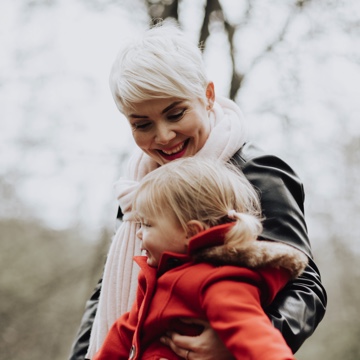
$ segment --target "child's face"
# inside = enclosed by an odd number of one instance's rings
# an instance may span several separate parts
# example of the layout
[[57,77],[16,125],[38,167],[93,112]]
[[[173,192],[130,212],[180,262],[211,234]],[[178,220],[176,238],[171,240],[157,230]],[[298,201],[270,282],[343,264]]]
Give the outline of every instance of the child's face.
[[141,249],[145,251],[148,258],[147,262],[149,266],[158,267],[161,256],[164,251],[168,251],[182,254],[186,253],[188,240],[186,232],[171,214],[160,215],[155,218],[150,218],[139,212],[141,226],[137,233],[138,238],[142,241]]

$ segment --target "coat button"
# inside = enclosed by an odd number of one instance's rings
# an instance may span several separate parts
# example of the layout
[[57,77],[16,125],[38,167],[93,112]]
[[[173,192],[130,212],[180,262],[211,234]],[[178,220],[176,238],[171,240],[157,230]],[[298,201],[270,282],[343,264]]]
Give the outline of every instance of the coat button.
[[135,357],[136,349],[135,345],[132,345],[132,346],[129,353],[129,359],[133,359]]

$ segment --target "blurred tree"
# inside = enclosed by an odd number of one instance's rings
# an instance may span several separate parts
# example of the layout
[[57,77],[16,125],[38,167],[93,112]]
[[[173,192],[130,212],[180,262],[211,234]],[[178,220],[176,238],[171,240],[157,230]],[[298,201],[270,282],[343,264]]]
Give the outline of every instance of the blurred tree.
[[0,222],[1,243],[0,262],[0,271],[2,275],[0,279],[0,321],[1,325],[0,342],[0,360],[36,360],[45,358],[63,359],[67,357],[71,343],[81,316],[83,307],[92,287],[100,276],[110,236],[108,232],[104,231],[101,241],[95,243],[87,241],[82,232],[77,229],[70,229],[66,231],[53,231],[34,222],[28,222],[13,220]]
[[148,12],[150,19],[150,24],[153,25],[157,23],[159,19],[165,19],[170,17],[178,21],[178,12],[179,0],[145,0],[148,8]]
[[[210,28],[213,23],[219,23],[226,30],[230,50],[229,54],[231,61],[231,69],[232,73],[229,92],[228,96],[233,100],[235,99],[244,79],[245,75],[250,73],[252,67],[254,67],[262,58],[275,49],[275,47],[283,41],[288,29],[294,20],[297,14],[305,9],[307,5],[312,0],[298,0],[294,2],[293,9],[289,11],[287,19],[272,40],[264,50],[255,57],[247,73],[243,73],[238,70],[236,66],[236,47],[234,43],[234,36],[237,31],[245,27],[253,15],[253,10],[254,4],[248,0],[244,1],[246,8],[244,12],[244,17],[240,23],[236,24],[232,24],[227,20],[220,0],[207,0],[205,1],[203,18],[199,38],[199,44],[205,49],[207,40],[210,35]],[[150,25],[156,24],[161,19],[173,18],[179,23],[179,6],[181,6],[181,0],[146,0],[150,21]]]

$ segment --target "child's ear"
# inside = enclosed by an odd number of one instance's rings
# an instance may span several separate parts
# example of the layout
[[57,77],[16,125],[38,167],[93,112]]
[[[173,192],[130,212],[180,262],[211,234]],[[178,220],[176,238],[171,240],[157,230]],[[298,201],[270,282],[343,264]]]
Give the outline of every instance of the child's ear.
[[205,224],[197,220],[190,220],[187,224],[187,237],[188,239],[194,236],[200,232],[205,230],[207,227]]

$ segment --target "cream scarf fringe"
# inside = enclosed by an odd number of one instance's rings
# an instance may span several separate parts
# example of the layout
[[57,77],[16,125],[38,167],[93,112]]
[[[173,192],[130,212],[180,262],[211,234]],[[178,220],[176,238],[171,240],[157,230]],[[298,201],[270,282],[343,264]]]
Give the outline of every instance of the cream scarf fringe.
[[[129,311],[135,298],[137,286],[138,267],[133,261],[133,256],[140,255],[140,241],[136,238],[137,224],[132,220],[131,207],[131,201],[133,192],[136,188],[138,182],[148,173],[155,169],[158,165],[147,155],[139,149],[129,160],[127,172],[127,179],[120,179],[115,185],[116,194],[123,214],[123,222],[114,236],[108,254],[104,270],[102,286],[96,316],[93,324],[88,352],[86,358],[92,359],[101,346],[112,324],[124,313]],[[226,163],[245,142],[245,130],[243,116],[238,106],[228,98],[217,97],[217,101],[210,113],[211,132],[204,146],[195,156],[203,156],[208,158],[221,159]]]

